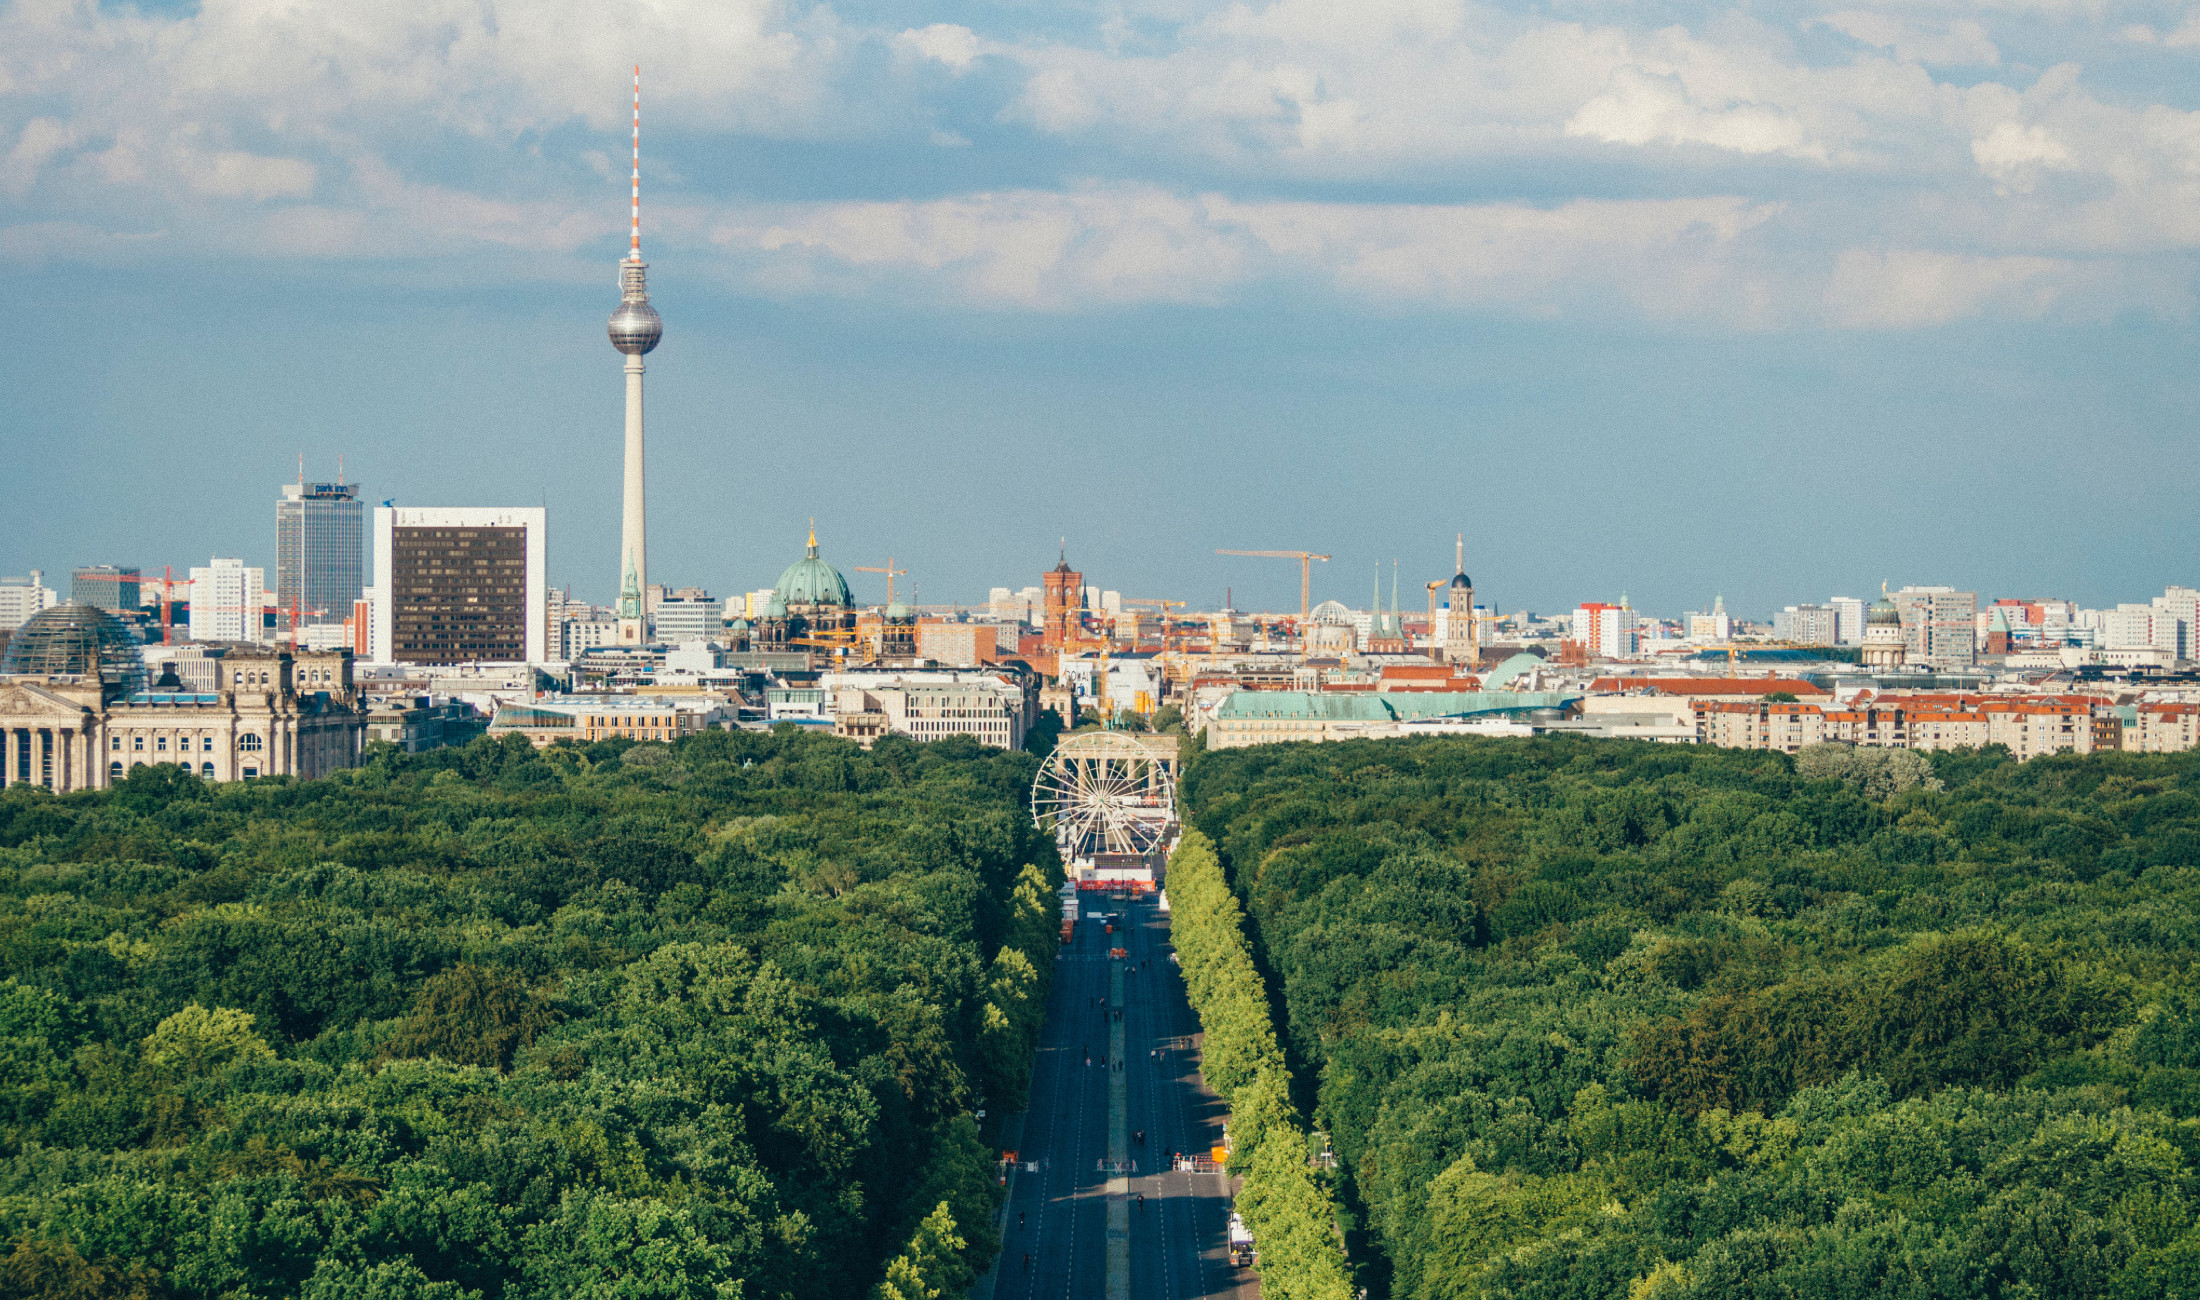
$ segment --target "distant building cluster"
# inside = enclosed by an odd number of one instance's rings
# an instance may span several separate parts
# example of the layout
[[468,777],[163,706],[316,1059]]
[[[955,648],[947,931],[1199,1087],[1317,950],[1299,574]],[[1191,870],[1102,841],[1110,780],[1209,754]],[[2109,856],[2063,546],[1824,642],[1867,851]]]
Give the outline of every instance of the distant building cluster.
[[1216,748],[1418,734],[1573,734],[1791,751],[1822,742],[1929,749],[2003,744],[2020,756],[2192,748],[2200,699],[2200,590],[2176,585],[2150,600],[2100,609],[1923,584],[1784,606],[1763,622],[1736,618],[1717,595],[1708,609],[1667,617],[1598,598],[1555,613],[1505,612],[1479,597],[1458,535],[1451,575],[1375,574],[1366,609],[1312,597],[1314,567],[1333,557],[1307,550],[1222,550],[1222,555],[1297,564],[1301,602],[1285,613],[1200,608],[1095,584],[1061,552],[1035,584],[994,586],[980,606],[924,605],[900,598],[895,559],[850,570],[884,576],[885,601],[862,604],[811,532],[773,584],[727,595],[654,581],[647,550],[643,361],[664,338],[640,249],[638,137],[632,231],[606,336],[620,356],[625,393],[620,549],[596,570],[617,598],[597,606],[549,584],[549,509],[507,505],[370,507],[355,482],[296,479],[276,494],[273,571],[233,554],[177,567],[86,565],[69,574],[66,600],[42,571],[0,579],[0,780],[61,790],[105,786],[141,764],[170,763],[213,781],[315,775],[354,763],[375,743],[417,752],[491,731],[536,743],[667,742],[713,728],[801,726],[872,746],[888,736],[1018,746],[1044,722],[1139,731],[1177,721]]

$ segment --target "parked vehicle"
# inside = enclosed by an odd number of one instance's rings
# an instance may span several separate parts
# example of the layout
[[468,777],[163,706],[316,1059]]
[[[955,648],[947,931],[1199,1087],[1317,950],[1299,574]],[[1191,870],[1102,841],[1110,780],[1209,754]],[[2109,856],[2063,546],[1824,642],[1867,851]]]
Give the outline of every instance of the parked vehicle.
[[1228,1222],[1229,1261],[1234,1266],[1250,1266],[1258,1260],[1253,1236],[1245,1226],[1241,1216],[1233,1211]]

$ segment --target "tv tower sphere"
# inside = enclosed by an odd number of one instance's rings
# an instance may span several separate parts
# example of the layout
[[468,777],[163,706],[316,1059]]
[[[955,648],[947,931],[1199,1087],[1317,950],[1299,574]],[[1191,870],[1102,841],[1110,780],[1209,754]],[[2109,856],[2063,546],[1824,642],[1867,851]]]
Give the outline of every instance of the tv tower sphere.
[[611,343],[619,352],[632,356],[639,356],[652,351],[662,338],[663,326],[660,315],[649,302],[643,274],[644,264],[630,262],[622,264],[623,299],[608,321],[608,333]]

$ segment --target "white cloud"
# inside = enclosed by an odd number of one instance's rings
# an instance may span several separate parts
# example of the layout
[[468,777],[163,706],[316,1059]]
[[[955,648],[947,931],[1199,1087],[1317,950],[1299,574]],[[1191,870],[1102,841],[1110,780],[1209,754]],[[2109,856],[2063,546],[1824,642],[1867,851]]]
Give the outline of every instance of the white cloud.
[[967,71],[986,50],[986,43],[967,27],[943,23],[902,32],[896,39],[899,44],[919,56],[942,64],[958,72]]
[[1518,204],[1398,205],[1233,200],[1219,195],[1181,195],[1145,186],[1091,186],[1068,193],[1013,191],[918,202],[799,205],[727,216],[711,238],[750,270],[756,282],[782,292],[860,292],[897,284],[914,294],[943,293],[981,307],[1062,310],[1095,303],[1216,302],[1255,280],[1295,282],[1378,307],[1505,309],[1543,313],[1553,301],[1659,317],[1706,316],[1746,325],[1766,323],[1765,287],[1744,239],[1781,209],[1729,197],[1687,200],[1578,201],[1547,209]]
[[2069,150],[2041,126],[2002,122],[1994,125],[1986,135],[1971,142],[1971,151],[1981,171],[2005,189],[2023,193],[2033,189],[2042,170],[2066,168],[2072,162]]
[[[161,18],[81,0],[22,0],[0,7],[0,212],[14,257],[237,254],[303,259],[509,256],[501,274],[568,274],[612,245],[624,220],[625,66],[645,64],[645,199],[657,181],[644,239],[716,255],[726,276],[781,292],[884,293],[1046,312],[1134,302],[1224,302],[1274,284],[1376,307],[1591,315],[1610,309],[1762,327],[1812,320],[1915,329],[1977,313],[2093,313],[2131,302],[2174,311],[2200,257],[2200,114],[2095,85],[2070,63],[2034,75],[2015,51],[2041,18],[2099,40],[2139,39],[2107,23],[2105,0],[1864,0],[1815,18],[1728,5],[1655,29],[1626,5],[1569,6],[1570,19],[1473,0],[1136,0],[1079,28],[1065,9],[1034,34],[979,22],[868,25],[857,9],[801,0],[667,0],[624,10],[573,0],[494,8],[463,0],[375,7],[207,0],[192,17]],[[809,183],[815,202],[759,205],[743,196],[785,182],[723,164],[756,137],[913,151],[955,171],[958,193],[938,198],[939,175],[852,163]],[[1110,182],[1049,187],[1031,177],[1090,172]],[[2181,21],[2161,42],[2200,42],[2200,18]]]
[[202,193],[227,197],[246,197],[261,200],[283,197],[303,197],[311,194],[319,170],[312,164],[298,159],[266,157],[238,151],[220,151],[186,164],[189,184]]
[[1747,103],[1701,103],[1694,100],[1681,76],[1654,74],[1631,65],[1616,71],[1606,92],[1585,104],[1565,125],[1566,134],[1620,144],[1701,144],[1746,154],[1778,153],[1824,160],[1825,147],[1810,140],[1801,122],[1775,106]]
[[22,128],[16,144],[0,166],[0,191],[19,198],[35,183],[39,171],[58,154],[75,143],[75,133],[67,124],[55,118],[42,116],[33,118]]
[[2062,290],[2057,281],[2072,274],[2074,267],[2054,259],[2027,256],[1981,257],[1914,249],[1879,252],[1852,249],[1841,254],[1825,293],[1828,321],[1851,328],[1911,328],[1940,325],[1980,314],[1990,303],[2027,319],[2046,313]]
[[1902,61],[1945,66],[1999,65],[2001,54],[1982,24],[1969,18],[1933,23],[1877,11],[1849,10],[1824,15],[1814,21],[1868,45],[1892,50]]

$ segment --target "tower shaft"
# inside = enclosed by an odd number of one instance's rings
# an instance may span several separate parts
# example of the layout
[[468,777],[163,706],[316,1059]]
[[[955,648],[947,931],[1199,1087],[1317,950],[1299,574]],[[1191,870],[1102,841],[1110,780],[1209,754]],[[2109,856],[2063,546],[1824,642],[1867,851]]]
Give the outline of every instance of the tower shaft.
[[[641,354],[628,354],[625,364],[626,389],[621,548],[622,589],[630,576],[638,598],[646,601],[647,582],[644,428],[644,364]],[[620,609],[620,641],[625,644],[640,644],[646,637],[645,608]]]

